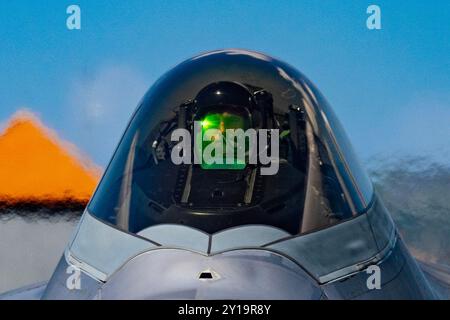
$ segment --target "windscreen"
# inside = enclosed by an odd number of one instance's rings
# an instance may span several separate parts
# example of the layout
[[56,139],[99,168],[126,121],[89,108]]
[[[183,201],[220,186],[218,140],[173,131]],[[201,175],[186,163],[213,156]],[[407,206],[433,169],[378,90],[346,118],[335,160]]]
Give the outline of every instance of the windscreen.
[[271,103],[256,103],[252,105],[197,105],[193,102],[182,106],[170,106],[171,116],[155,120],[156,115],[150,111],[152,106],[141,107],[130,124],[102,181],[88,208],[94,215],[126,231],[135,233],[157,224],[179,224],[196,228],[208,233],[213,233],[230,228],[245,225],[266,225],[282,229],[293,235],[329,226],[352,216],[350,209],[326,147],[313,131],[311,120],[302,106],[292,106],[281,111],[272,107]]

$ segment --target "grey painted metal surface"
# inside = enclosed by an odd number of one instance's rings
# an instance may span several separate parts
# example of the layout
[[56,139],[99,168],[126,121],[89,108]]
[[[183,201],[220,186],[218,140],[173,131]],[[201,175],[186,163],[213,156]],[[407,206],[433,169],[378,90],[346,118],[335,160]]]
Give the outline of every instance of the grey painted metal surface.
[[[376,255],[378,251],[371,233],[370,226],[365,215],[363,215],[351,220],[340,224],[327,229],[272,244],[268,248],[282,252],[287,255],[293,257],[296,261],[300,261],[303,266],[313,274],[316,279],[322,283],[333,280],[332,273],[345,268],[367,260]],[[338,275],[342,277],[346,273]]]
[[66,260],[64,256],[62,256],[43,294],[41,299],[73,300],[88,300],[94,298],[103,283],[95,279],[83,272],[81,272],[79,281],[80,285],[80,289],[69,289],[67,285],[67,281],[72,274],[68,274],[67,271],[70,264]]
[[[418,266],[416,261],[412,258],[401,240],[399,239],[397,248],[400,255],[403,256],[404,262],[403,266],[393,279],[383,284],[380,290],[369,290],[362,294],[354,298],[357,299],[364,300],[373,299],[381,299],[385,300],[396,299],[419,300],[430,299],[436,299],[441,298],[433,289]],[[390,270],[386,266],[385,271]]]
[[371,230],[378,249],[379,251],[383,251],[386,247],[390,245],[393,239],[396,229],[395,225],[390,215],[381,200],[377,195],[374,199],[373,205],[370,210],[366,213],[368,221],[371,226]]
[[237,248],[250,247],[257,247],[291,236],[287,232],[274,227],[262,225],[248,225],[230,228],[210,235],[200,230],[183,225],[169,224],[162,224],[147,228],[139,232],[138,235],[160,244],[164,247],[179,248],[187,249],[205,254],[220,252]]
[[374,206],[370,209],[368,213],[326,229],[271,244],[268,248],[280,251],[298,261],[321,283],[325,283],[361,270],[369,264],[377,263],[391,250],[395,240],[395,226],[386,211],[380,210],[379,200],[375,200]]
[[285,238],[290,236],[290,234],[280,229],[269,226],[255,225],[249,225],[251,226],[246,226],[231,228],[217,233],[212,236],[211,249],[212,253],[228,250],[235,248],[250,247],[259,247],[274,241]]
[[[395,240],[395,228],[392,221],[379,200],[375,200],[374,204],[367,214],[361,215],[337,225],[311,233],[289,238],[287,233],[275,228],[259,226],[245,226],[222,231],[211,236],[195,229],[179,225],[161,225],[146,229],[140,234],[166,248],[181,248],[206,254],[238,248],[247,248],[264,246],[272,250],[278,251],[291,258],[304,267],[320,283],[325,283],[359,271],[371,264],[377,263],[391,250]],[[159,248],[155,244],[107,225],[94,218],[86,211],[74,240],[66,253],[67,260],[94,277],[100,280],[105,280],[124,263],[134,256],[146,250]]]
[[[315,282],[297,265],[291,261],[277,254],[260,250],[245,250],[233,251],[208,257],[196,253],[174,249],[161,249],[147,252],[132,259],[113,275],[100,291],[99,296],[103,299],[244,299],[319,299],[322,292]],[[216,273],[216,279],[206,280],[199,279],[199,275],[204,271]],[[132,282],[134,286],[128,286]]]
[[[69,276],[66,271],[69,265],[63,256],[44,292],[45,284],[32,286],[4,294],[0,299],[37,299],[41,297],[45,299],[319,299],[325,297],[329,299],[424,299],[449,298],[448,270],[427,265],[425,277],[415,261],[410,256],[402,241],[398,239],[392,252],[377,264],[381,271],[381,290],[370,290],[366,285],[368,274],[363,270],[345,278],[321,285],[295,262],[283,255],[262,249],[252,249],[234,250],[215,255],[207,256],[186,250],[161,248],[153,249],[138,255],[126,262],[104,283],[81,272],[80,290],[69,290],[66,283]],[[198,279],[202,272],[211,272],[213,279],[209,280]]]
[[88,272],[92,273],[101,280],[106,279],[107,275],[116,270],[121,264],[132,256],[147,249],[157,247],[150,242],[131,235],[113,228],[101,222],[87,213],[85,213],[73,241],[70,246],[68,257],[71,263]]
[[162,224],[160,225],[152,226],[143,230],[137,234],[141,236],[156,242],[166,247],[175,247],[186,248],[197,252],[206,253],[208,249],[210,236],[202,231],[182,225],[168,224]]
[[0,296],[0,300],[40,300],[46,288],[47,284],[47,282],[41,282],[43,283],[38,283],[7,292],[1,295]]

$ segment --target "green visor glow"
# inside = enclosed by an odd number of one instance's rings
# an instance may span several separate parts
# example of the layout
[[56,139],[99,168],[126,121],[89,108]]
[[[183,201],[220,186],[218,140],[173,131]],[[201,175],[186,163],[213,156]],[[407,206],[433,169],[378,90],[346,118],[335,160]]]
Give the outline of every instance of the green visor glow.
[[211,112],[200,118],[201,129],[196,136],[196,141],[197,151],[201,152],[202,158],[201,167],[204,169],[223,169],[240,170],[246,168],[246,159],[248,158],[249,142],[246,140],[241,144],[234,134],[227,137],[228,129],[240,129],[244,131],[249,128],[250,121],[246,116],[227,111],[221,112]]

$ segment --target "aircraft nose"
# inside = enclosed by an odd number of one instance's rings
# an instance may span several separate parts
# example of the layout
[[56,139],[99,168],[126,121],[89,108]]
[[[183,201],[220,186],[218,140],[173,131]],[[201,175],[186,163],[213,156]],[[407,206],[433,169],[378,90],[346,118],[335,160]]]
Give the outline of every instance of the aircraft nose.
[[290,260],[274,252],[256,249],[234,250],[211,256],[206,256],[201,254],[179,249],[158,249],[145,252],[132,259],[110,277],[101,289],[100,297],[104,299],[257,299],[296,299],[313,300],[320,299],[322,293],[320,288],[314,280],[299,266]]

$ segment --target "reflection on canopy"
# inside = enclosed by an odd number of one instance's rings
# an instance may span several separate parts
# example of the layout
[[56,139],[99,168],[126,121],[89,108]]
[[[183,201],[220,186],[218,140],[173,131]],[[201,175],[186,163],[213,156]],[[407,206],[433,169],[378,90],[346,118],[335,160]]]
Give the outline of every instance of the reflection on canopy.
[[[89,206],[89,211],[98,217],[127,231],[137,233],[151,226],[161,224],[182,224],[211,233],[236,226],[260,224],[279,228],[293,234],[308,232],[329,226],[365,211],[372,198],[372,185],[359,167],[344,133],[325,100],[303,75],[280,61],[260,58],[242,51],[236,52],[228,51],[212,53],[180,64],[159,80],[144,97],[128,128],[98,189]],[[171,153],[177,143],[170,138],[175,129],[184,129],[193,134],[202,150],[212,144],[214,139],[206,142],[194,134],[194,124],[197,120],[201,125],[201,133],[208,129],[215,129],[225,144],[230,144],[225,129],[279,130],[279,147],[278,172],[274,175],[260,174],[268,166],[260,162],[254,164],[247,161],[252,152],[245,143],[246,160],[240,162],[235,159],[228,166],[224,155],[225,165],[197,164],[174,164],[171,160]]]

